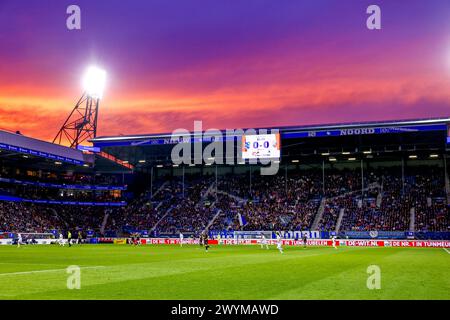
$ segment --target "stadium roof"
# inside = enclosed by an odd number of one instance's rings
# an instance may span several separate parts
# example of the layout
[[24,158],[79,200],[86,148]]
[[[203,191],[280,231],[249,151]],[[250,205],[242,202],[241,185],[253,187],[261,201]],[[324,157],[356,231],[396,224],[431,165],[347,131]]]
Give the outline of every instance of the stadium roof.
[[[378,121],[349,123],[343,123],[319,125],[297,126],[265,127],[257,128],[254,129],[258,131],[263,130],[279,130],[281,134],[285,133],[302,132],[311,132],[339,130],[355,128],[365,128],[384,127],[388,128],[397,127],[409,128],[418,127],[426,129],[433,129],[432,127],[428,128],[429,125],[446,125],[450,122],[450,118],[429,118],[427,119],[398,120],[386,121]],[[170,133],[157,133],[153,134],[142,134],[130,135],[108,136],[102,136],[89,140],[97,146],[130,145],[125,142],[141,142],[148,139],[170,138],[172,134]],[[194,136],[200,133],[191,132]],[[225,134],[227,130],[221,130],[221,132]],[[243,132],[250,128],[244,128]],[[235,128],[229,130],[239,130]],[[440,127],[441,130],[444,127]]]
[[18,166],[22,166],[26,168],[34,168],[48,170],[52,169],[65,171],[70,170],[85,170],[84,166],[90,166],[93,162],[94,156],[85,154],[80,151],[64,146],[51,143],[41,140],[25,136],[19,133],[8,132],[4,130],[0,130],[0,161],[3,163],[13,163]]
[[19,133],[14,133],[6,131],[0,130],[0,149],[14,153],[26,154],[35,157],[45,158],[51,160],[78,165],[82,165],[85,161],[85,160],[81,151],[48,142],[25,136]]
[[[435,150],[446,151],[447,126],[450,122],[450,118],[433,118],[427,119],[364,122],[320,125],[256,128],[255,131],[266,130],[271,133],[275,130],[279,130],[281,137],[281,152],[283,161],[307,155],[308,159],[318,158],[322,155],[340,154],[348,150],[353,153],[360,153],[369,150],[375,154],[409,151],[413,150],[417,151],[424,150],[428,152]],[[97,137],[91,140],[95,147],[128,163],[140,167],[152,166],[160,164],[167,165],[171,164],[170,156],[173,145],[181,141],[172,137],[167,133],[151,134]],[[191,142],[201,142],[205,145],[215,139],[198,133],[191,132]],[[239,138],[246,129],[227,137],[226,131],[222,130],[223,141],[240,141]]]

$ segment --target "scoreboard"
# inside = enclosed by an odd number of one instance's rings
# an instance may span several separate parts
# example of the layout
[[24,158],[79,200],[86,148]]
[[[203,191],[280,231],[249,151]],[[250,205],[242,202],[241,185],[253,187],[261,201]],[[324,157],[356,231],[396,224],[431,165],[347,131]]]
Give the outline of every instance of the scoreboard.
[[248,135],[242,135],[242,159],[259,159],[280,158],[281,154],[280,135],[279,133],[275,134],[270,134]]

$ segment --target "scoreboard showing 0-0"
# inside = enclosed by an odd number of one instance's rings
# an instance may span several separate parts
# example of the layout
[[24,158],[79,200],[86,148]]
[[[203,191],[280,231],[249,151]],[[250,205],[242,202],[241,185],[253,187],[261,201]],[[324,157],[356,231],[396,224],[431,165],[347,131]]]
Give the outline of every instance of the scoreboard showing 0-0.
[[280,158],[281,153],[280,138],[280,134],[279,133],[275,134],[246,135],[242,135],[242,159],[261,159],[276,158]]

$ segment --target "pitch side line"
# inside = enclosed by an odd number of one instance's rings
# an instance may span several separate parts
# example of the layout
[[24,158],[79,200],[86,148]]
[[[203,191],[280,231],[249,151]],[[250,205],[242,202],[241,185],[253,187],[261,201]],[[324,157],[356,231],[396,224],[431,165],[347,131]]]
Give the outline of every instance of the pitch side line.
[[450,251],[448,250],[449,249],[443,248],[449,255],[450,253]]
[[[20,272],[4,273],[0,273],[0,276],[19,275],[25,274],[44,273],[57,272],[61,271],[65,271],[68,269],[66,268],[62,269],[50,269],[42,270],[26,271]],[[80,269],[93,269],[104,268],[104,266],[94,266],[90,267],[80,267]]]

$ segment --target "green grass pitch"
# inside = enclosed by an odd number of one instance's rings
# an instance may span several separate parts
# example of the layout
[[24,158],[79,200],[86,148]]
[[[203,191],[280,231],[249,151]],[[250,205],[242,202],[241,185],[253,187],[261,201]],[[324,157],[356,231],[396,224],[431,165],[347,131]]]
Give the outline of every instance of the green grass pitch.
[[[49,246],[0,246],[0,299],[7,299],[302,299],[450,299],[450,254],[443,249],[431,248],[372,248],[342,247],[337,250],[326,247],[309,247],[305,249],[296,247],[286,247],[283,256],[272,246],[269,251],[256,246],[212,246],[208,253],[198,246],[158,246],[146,245],[135,247],[124,245],[86,245],[69,247]],[[81,289],[68,290],[66,268],[70,265],[78,265],[81,269]],[[381,290],[369,290],[366,285],[369,275],[366,268],[371,265],[378,265],[381,271]]]

